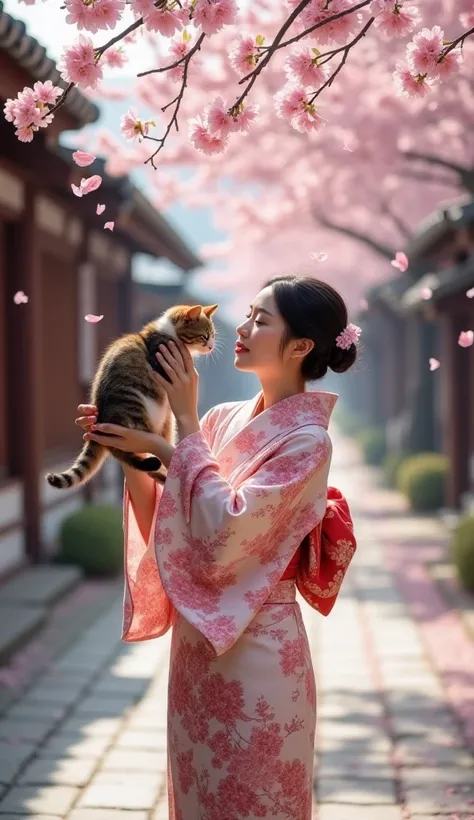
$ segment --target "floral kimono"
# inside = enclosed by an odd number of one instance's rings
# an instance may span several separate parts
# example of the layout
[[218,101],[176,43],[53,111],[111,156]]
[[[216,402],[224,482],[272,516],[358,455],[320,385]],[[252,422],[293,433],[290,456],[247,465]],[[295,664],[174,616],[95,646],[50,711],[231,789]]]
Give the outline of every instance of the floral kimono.
[[200,431],[185,437],[176,447],[164,487],[157,487],[156,513],[149,545],[141,537],[127,491],[125,495],[125,555],[126,571],[123,640],[138,641],[160,636],[173,626],[168,696],[169,817],[173,820],[234,820],[270,817],[279,820],[311,820],[316,694],[310,651],[296,596],[296,588],[311,606],[326,616],[331,611],[356,546],[348,506],[338,491],[327,487],[332,445],[326,429],[337,395],[308,391],[283,400],[261,413],[262,394],[249,401],[219,405],[205,414]]

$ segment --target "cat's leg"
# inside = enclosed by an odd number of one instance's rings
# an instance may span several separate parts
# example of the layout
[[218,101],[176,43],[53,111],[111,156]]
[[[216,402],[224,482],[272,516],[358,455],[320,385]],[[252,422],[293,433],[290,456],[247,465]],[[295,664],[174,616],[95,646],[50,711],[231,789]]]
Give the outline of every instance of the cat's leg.
[[157,472],[161,468],[162,464],[159,458],[153,455],[145,456],[140,456],[133,453],[125,452],[114,448],[110,448],[111,454],[120,461],[138,470],[145,472]]

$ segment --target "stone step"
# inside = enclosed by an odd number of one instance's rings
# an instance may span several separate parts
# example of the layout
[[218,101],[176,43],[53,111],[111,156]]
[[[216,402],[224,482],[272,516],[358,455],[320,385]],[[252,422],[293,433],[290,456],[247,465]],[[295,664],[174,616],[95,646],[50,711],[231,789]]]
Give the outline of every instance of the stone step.
[[43,606],[19,604],[6,601],[0,604],[0,665],[6,662],[10,655],[30,639],[32,635],[42,627],[46,619],[46,610]]
[[83,579],[82,571],[75,566],[35,565],[24,569],[0,586],[0,665],[4,664],[12,654],[28,642],[34,633],[41,629],[47,619],[51,607],[72,590]]
[[6,602],[10,602],[35,605],[46,607],[53,605],[78,584],[83,576],[81,571],[78,567],[70,566],[51,565],[47,564],[31,566],[26,568],[0,586],[0,605]]

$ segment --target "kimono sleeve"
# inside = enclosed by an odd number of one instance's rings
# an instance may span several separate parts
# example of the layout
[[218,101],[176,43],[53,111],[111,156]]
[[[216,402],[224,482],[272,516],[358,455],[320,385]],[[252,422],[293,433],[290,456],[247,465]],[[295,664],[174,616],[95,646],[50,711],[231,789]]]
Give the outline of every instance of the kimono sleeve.
[[[144,540],[137,523],[129,492],[125,481],[123,503],[124,559],[124,591],[122,639],[126,641],[139,641],[158,637],[166,633],[171,626],[174,610],[161,581],[157,564],[154,543],[154,534],[157,520],[158,510],[163,492],[162,486],[156,484],[155,509],[148,543]],[[212,441],[214,413],[211,409],[200,421],[203,436],[210,446]]]
[[304,537],[322,518],[326,508],[326,486],[330,457],[330,440],[324,428],[315,428],[316,432],[297,431],[287,438],[268,456],[257,454],[260,462],[237,487],[220,475],[219,466],[202,433],[198,432],[186,437],[178,446],[173,457],[159,508],[155,541],[160,574],[169,598],[180,613],[209,639],[218,654],[229,648],[246,628],[268,596]]

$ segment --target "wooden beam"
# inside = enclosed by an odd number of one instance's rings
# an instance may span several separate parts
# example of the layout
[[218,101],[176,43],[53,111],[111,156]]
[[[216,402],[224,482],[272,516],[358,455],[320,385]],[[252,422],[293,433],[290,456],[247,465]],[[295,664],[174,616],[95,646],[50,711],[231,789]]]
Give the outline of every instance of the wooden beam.
[[[11,465],[13,473],[23,481],[24,491],[24,516],[27,558],[35,564],[42,557],[41,532],[41,502],[39,484],[43,458],[42,335],[42,294],[40,253],[38,245],[38,233],[35,223],[35,190],[28,186],[26,193],[23,220],[14,226],[10,250],[8,288],[7,293],[9,348],[9,425],[11,445]],[[19,305],[13,303],[14,292],[22,289],[28,297],[28,303]],[[51,400],[59,400],[58,396]]]

